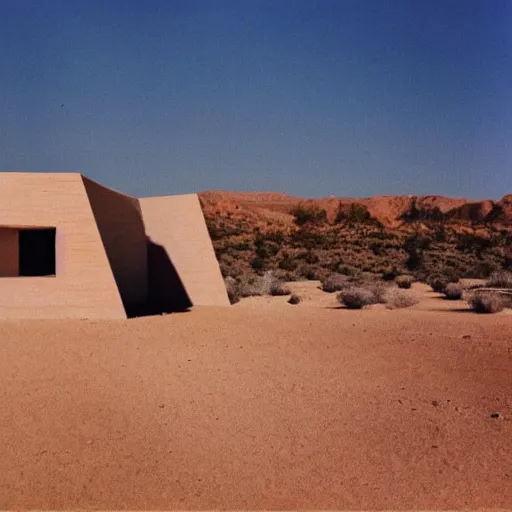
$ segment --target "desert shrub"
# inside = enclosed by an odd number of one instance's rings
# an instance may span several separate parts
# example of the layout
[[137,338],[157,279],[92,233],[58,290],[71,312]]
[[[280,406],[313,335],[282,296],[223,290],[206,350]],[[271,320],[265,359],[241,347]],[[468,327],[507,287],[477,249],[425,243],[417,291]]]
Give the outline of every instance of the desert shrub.
[[333,273],[335,274],[331,274],[324,279],[322,283],[322,290],[329,293],[340,291],[344,288],[346,288],[349,281],[348,277],[344,275],[337,273]]
[[239,251],[247,251],[251,250],[251,247],[249,241],[244,241],[242,242],[235,243],[231,246],[234,250]]
[[289,287],[285,285],[282,281],[276,280],[270,284],[269,294],[273,296],[281,296],[290,295],[291,291]]
[[262,275],[246,275],[238,277],[238,282],[239,292],[241,297],[269,295],[272,284],[274,283],[276,279],[271,272],[266,272]]
[[311,205],[299,204],[294,207],[290,213],[294,216],[294,220],[297,225],[302,226],[308,223],[317,224],[327,223],[327,214],[325,209],[321,209],[315,205]]
[[423,264],[423,257],[424,251],[429,249],[431,241],[429,237],[417,233],[406,238],[402,248],[409,255],[406,264],[407,268],[411,271],[419,270]]
[[354,287],[345,290],[341,292],[338,296],[338,301],[344,305],[349,309],[360,309],[364,307],[375,303],[375,297],[371,290],[366,288],[358,287]]
[[265,260],[259,257],[255,257],[257,258],[252,259],[250,263],[250,264],[254,271],[261,270],[265,267]]
[[359,274],[359,270],[353,266],[344,264],[340,264],[337,270],[339,274],[342,274],[346,276],[355,276]]
[[455,283],[459,281],[459,279],[457,275],[449,273],[444,273],[442,274],[433,274],[427,277],[426,282],[431,287],[433,291],[439,293],[443,293],[447,285],[451,283]]
[[396,277],[400,275],[399,270],[395,267],[391,268],[389,268],[383,271],[382,274],[382,279],[385,281],[393,281],[397,278]]
[[409,275],[402,275],[397,277],[396,276],[395,282],[399,288],[404,289],[410,289],[414,281],[413,277]]
[[279,269],[276,269],[273,273],[277,280],[288,282],[302,281],[305,279],[304,277],[299,275],[298,273]]
[[308,265],[306,265],[298,269],[298,274],[302,276],[308,280],[318,280],[322,281],[328,275],[328,271],[322,268]]
[[392,287],[381,282],[378,282],[368,285],[368,287],[374,295],[374,302],[378,304],[385,304],[387,301],[388,295],[392,289],[390,288]]
[[368,222],[372,220],[371,214],[369,212],[366,206],[356,203],[352,203],[349,208],[348,205],[344,205],[340,204],[335,220],[335,224],[342,223],[340,222],[347,221],[353,223],[364,223]]
[[495,313],[499,312],[503,310],[505,306],[503,297],[499,293],[493,292],[476,292],[470,297],[468,302],[472,310],[478,313]]
[[228,276],[224,280],[229,300],[232,305],[239,302],[241,297],[239,287],[237,281],[232,277]]
[[300,296],[296,294],[292,294],[289,300],[288,301],[289,304],[295,305],[300,303],[301,302],[301,298]]
[[298,264],[296,260],[291,258],[287,255],[279,262],[279,264],[278,265],[280,269],[289,271],[293,271],[297,269]]
[[446,289],[447,284],[449,284],[447,280],[442,278],[436,278],[432,280],[429,284],[434,292],[440,293],[444,293],[445,287]]
[[489,278],[486,283],[486,286],[490,287],[499,288],[508,288],[512,289],[512,272],[506,271],[499,271],[491,274]]
[[406,308],[411,307],[418,304],[419,300],[415,297],[409,293],[399,290],[394,290],[393,292],[388,294],[386,298],[386,302],[387,306],[391,309],[400,308]]
[[445,298],[448,300],[459,300],[463,297],[464,287],[459,283],[448,283],[444,289]]

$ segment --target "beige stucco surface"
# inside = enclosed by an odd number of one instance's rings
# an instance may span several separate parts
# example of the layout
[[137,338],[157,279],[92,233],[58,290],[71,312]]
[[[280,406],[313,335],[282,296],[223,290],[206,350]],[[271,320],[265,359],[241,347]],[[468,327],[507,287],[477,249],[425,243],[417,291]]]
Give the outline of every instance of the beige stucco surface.
[[143,303],[147,298],[147,241],[138,200],[134,198],[105,187],[83,176],[83,181],[110,265],[123,302],[127,308]]
[[[188,305],[230,305],[197,195],[188,195],[138,199],[107,188],[77,173],[0,173],[0,246],[5,256],[0,266],[0,318],[125,318],[149,302],[150,272],[154,283],[160,284],[156,298],[164,302],[186,292]],[[16,228],[56,227],[56,275],[45,277],[18,277],[18,242]],[[151,255],[157,254],[159,264],[152,267],[148,257],[148,248]],[[170,267],[175,274],[169,277]]]
[[0,279],[0,318],[126,318],[125,312],[80,174],[39,173],[0,173],[0,225],[4,227],[56,227],[56,277],[4,277]]
[[145,198],[139,199],[147,236],[152,242],[164,248],[178,275],[192,305],[229,305],[226,290],[197,195],[193,194]]

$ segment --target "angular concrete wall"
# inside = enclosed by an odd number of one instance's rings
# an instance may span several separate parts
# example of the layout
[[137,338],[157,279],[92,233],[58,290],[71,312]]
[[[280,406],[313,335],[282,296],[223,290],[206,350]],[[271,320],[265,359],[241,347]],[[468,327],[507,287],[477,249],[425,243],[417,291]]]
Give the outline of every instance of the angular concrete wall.
[[[150,293],[160,301],[189,299],[191,305],[213,305],[228,306],[229,302],[225,286],[206,225],[197,194],[188,195],[157,197],[139,199],[146,233],[160,261],[167,258],[179,279],[179,284],[186,293],[186,297],[174,297],[181,292],[178,286],[165,286],[166,282],[172,283],[172,279],[160,279],[158,274],[149,277],[154,286],[150,286]],[[149,262],[150,272],[157,270],[151,260]],[[164,283],[164,287],[158,287],[159,282]]]
[[76,174],[0,173],[0,227],[56,227],[56,277],[0,277],[0,318],[127,318],[86,192],[81,175]]
[[126,311],[136,310],[147,301],[147,241],[139,203],[137,199],[102,186],[86,177],[82,177],[83,181],[111,268],[125,307]]
[[[2,254],[0,265],[0,318],[124,318],[133,311],[152,311],[148,301],[172,310],[195,305],[230,305],[197,195],[191,195],[136,199],[104,187],[78,174],[0,173],[0,247]],[[18,230],[24,228],[56,228],[55,242],[56,276],[19,277],[19,253]]]

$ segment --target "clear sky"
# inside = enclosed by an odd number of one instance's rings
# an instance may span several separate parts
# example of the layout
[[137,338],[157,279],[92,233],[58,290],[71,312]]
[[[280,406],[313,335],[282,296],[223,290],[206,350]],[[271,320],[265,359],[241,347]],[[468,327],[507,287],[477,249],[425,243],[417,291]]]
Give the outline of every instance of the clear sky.
[[126,193],[143,196],[213,190],[277,190],[306,197],[390,194],[441,194],[474,198],[498,198],[512,191],[512,0],[0,0],[0,169],[6,171],[79,172]]

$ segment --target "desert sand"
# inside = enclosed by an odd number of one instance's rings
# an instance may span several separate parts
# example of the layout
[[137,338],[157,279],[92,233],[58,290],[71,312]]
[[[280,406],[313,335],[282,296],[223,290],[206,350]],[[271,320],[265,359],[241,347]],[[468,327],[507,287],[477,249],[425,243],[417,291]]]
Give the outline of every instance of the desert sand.
[[389,310],[380,305],[356,312],[338,308],[334,296],[318,291],[315,283],[295,283],[306,299],[296,307],[286,303],[287,297],[247,299],[230,308],[199,307],[185,313],[118,321],[43,321],[3,322],[0,331],[0,445],[0,508],[103,509],[389,509],[512,508],[512,311],[486,316],[465,312],[465,302],[446,302],[419,284],[413,290],[423,301],[409,310]]

